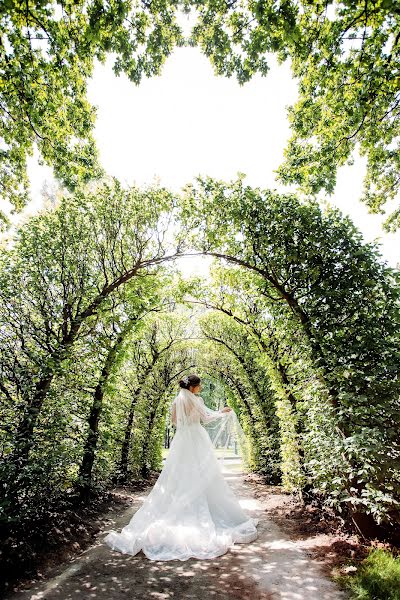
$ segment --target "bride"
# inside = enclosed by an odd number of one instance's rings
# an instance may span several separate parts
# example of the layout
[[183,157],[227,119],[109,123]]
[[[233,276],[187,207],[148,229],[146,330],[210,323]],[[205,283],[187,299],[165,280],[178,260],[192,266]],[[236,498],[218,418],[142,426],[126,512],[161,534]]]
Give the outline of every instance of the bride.
[[[258,519],[250,518],[242,509],[233,491],[225,480],[214,449],[219,440],[225,439],[234,422],[241,429],[235,413],[228,406],[218,412],[206,407],[202,398],[196,395],[201,391],[200,378],[196,375],[190,375],[183,378],[179,383],[181,389],[171,405],[171,420],[177,427],[163,468],[153,488],[139,509],[120,533],[112,530],[103,541],[114,550],[135,555],[141,550],[150,560],[186,560],[190,558],[209,559],[222,555],[235,543],[248,543],[256,539]],[[209,434],[206,429],[210,425]]]

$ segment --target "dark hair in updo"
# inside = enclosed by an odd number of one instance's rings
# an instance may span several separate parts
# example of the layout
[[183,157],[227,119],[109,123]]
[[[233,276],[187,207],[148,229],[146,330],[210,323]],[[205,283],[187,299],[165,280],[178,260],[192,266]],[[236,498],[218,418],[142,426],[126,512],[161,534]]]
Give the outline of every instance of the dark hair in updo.
[[192,374],[182,378],[179,382],[179,386],[184,389],[189,389],[191,386],[194,387],[200,384],[200,379],[197,375],[193,374]]

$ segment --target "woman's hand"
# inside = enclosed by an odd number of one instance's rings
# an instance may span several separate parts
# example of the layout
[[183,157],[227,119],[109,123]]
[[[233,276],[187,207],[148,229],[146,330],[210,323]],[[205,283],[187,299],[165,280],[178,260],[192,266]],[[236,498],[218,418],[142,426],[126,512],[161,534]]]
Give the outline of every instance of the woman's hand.
[[223,408],[223,410],[222,408],[220,412],[228,412],[232,411],[232,408],[227,406]]

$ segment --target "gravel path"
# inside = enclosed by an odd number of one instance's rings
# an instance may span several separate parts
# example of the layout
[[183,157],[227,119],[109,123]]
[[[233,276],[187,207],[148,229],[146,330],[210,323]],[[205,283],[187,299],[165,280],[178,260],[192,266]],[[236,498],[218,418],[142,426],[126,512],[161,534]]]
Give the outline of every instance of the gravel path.
[[[93,545],[71,562],[58,567],[49,579],[30,588],[7,597],[8,600],[41,600],[84,600],[92,598],[99,600],[117,600],[121,598],[133,600],[235,600],[341,600],[347,598],[322,572],[318,564],[310,558],[296,541],[292,541],[272,522],[266,517],[264,501],[254,497],[254,486],[244,480],[244,473],[226,473],[225,477],[237,495],[242,506],[249,515],[259,519],[259,538],[248,545],[234,544],[225,555],[210,560],[166,561],[150,561],[141,553],[135,556],[125,555],[113,551],[101,542],[108,530],[98,536]],[[110,515],[109,529],[121,529],[139,507],[150,489],[135,493],[132,506],[121,513]]]

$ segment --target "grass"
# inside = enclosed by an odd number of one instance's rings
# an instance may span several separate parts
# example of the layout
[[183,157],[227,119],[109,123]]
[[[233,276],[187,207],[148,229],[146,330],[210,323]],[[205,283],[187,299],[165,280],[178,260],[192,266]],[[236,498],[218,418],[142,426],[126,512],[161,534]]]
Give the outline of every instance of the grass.
[[340,576],[338,579],[340,584],[350,591],[352,600],[400,600],[400,556],[396,558],[391,552],[381,549],[372,549],[366,559],[362,561],[354,575]]

